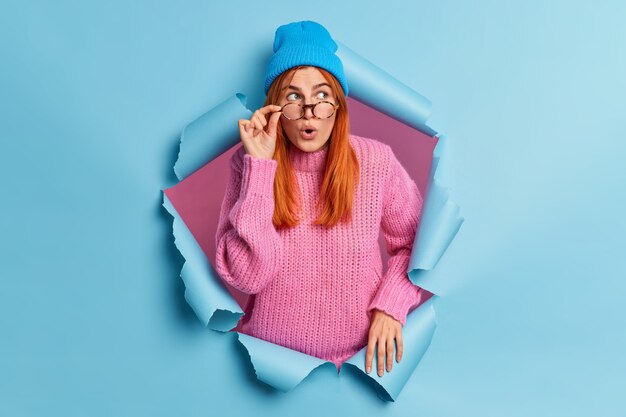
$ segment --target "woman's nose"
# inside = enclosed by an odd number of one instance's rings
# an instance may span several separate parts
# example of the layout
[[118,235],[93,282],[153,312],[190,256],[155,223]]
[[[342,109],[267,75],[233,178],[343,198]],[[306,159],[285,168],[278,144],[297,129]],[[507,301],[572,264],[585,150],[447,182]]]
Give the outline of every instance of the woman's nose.
[[307,119],[313,118],[315,117],[313,113],[313,107],[306,107],[304,110],[304,115],[303,117]]

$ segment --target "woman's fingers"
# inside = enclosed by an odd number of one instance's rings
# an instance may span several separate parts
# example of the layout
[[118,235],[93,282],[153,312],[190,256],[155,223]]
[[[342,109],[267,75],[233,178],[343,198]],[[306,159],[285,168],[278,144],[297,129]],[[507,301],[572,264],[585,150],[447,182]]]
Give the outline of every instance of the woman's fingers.
[[396,341],[398,352],[395,359],[399,362],[399,358],[401,357],[401,343],[401,339],[390,337],[371,338],[366,351],[366,373],[370,374],[372,367],[372,362],[375,355],[377,359],[377,367],[378,375],[382,377],[385,370],[385,362],[387,372],[391,372],[393,367],[394,347],[394,340]]
[[264,116],[271,112],[276,112],[281,110],[282,108],[281,106],[275,105],[270,104],[257,110],[259,112]]
[[[255,111],[249,121],[253,124],[255,137],[259,131],[264,131],[268,123],[266,116],[268,113],[273,112],[275,113],[271,115],[275,117],[274,114],[280,115],[279,111],[282,109],[280,106],[274,105],[269,105]],[[275,124],[278,120],[276,117]]]
[[392,372],[394,349],[396,350],[395,356],[398,364],[402,357],[403,348],[402,333],[402,324],[397,320],[388,314],[378,310],[374,310],[371,319],[370,329],[368,337],[368,344],[366,352],[366,374],[371,372],[373,358],[376,354],[378,375],[382,377],[384,373],[386,363],[387,372]]
[[[281,107],[274,105],[268,105],[254,112],[249,120],[243,119],[239,119],[238,123],[239,127],[241,140],[247,153],[256,157],[271,158],[275,150],[276,128],[280,114]],[[274,112],[269,118],[269,122],[266,118],[266,113]]]
[[378,342],[377,362],[378,374],[378,375],[382,377],[384,373],[384,366],[386,350],[386,341],[384,338],[380,338]]
[[248,122],[246,125],[246,132],[248,135],[248,139],[252,139],[255,134],[254,122],[249,121]]
[[375,350],[376,342],[376,338],[372,337],[371,336],[368,342],[368,346],[366,352],[366,373],[370,374],[372,367],[372,363]]
[[249,123],[251,126],[251,128],[258,130],[260,127],[256,125],[260,122],[256,121],[254,114],[249,121]]
[[281,109],[280,106],[273,105],[269,105],[256,110],[253,114],[251,120],[254,120],[257,127],[265,127],[267,124],[267,120],[266,116],[270,113],[274,111],[274,112]]
[[245,119],[239,119],[238,123],[241,137],[245,139],[249,139],[249,120]]
[[392,368],[393,357],[394,347],[394,338],[390,336],[387,340],[387,342],[386,347],[387,345],[386,353],[387,351],[386,360],[386,364],[387,372],[391,372]]
[[257,129],[263,129],[264,127],[267,123],[264,116],[257,110],[253,115],[251,119]]
[[276,137],[277,125],[281,114],[280,112],[276,112],[271,115],[269,122],[268,134],[272,137]]

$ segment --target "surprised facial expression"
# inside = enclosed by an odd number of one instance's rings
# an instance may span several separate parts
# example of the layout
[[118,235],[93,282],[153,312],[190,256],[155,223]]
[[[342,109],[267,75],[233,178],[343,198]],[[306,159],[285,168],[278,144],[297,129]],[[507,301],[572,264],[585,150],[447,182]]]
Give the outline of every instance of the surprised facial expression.
[[[336,119],[336,111],[328,118],[320,119],[314,116],[312,107],[307,107],[305,111],[303,117],[297,120],[289,120],[282,114],[280,120],[289,141],[301,150],[307,152],[314,152],[325,146],[329,139]],[[289,103],[306,104],[313,104],[323,101],[328,101],[334,104],[337,102],[330,86],[320,71],[314,67],[307,67],[296,71],[290,83],[282,84],[279,105],[284,106]]]

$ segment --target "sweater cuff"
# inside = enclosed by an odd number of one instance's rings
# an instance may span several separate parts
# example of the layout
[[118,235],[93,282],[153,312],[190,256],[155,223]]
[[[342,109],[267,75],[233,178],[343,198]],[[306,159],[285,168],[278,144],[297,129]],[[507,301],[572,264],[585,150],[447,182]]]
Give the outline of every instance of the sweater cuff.
[[381,310],[392,316],[404,326],[406,323],[406,318],[411,307],[419,303],[423,294],[420,287],[416,286],[410,282],[408,276],[400,280],[393,281],[389,279],[383,281],[377,292],[368,307],[368,311],[375,309]]
[[273,197],[273,186],[278,163],[275,159],[257,158],[245,153],[243,161],[242,181],[240,195],[245,196],[252,194],[267,196]]

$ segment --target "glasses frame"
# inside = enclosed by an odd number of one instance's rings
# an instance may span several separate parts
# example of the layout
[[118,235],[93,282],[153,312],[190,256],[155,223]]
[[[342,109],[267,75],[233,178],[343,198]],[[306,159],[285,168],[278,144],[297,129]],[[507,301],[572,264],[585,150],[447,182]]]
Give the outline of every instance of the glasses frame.
[[[307,104],[303,105],[298,103],[288,103],[281,107],[281,113],[285,107],[291,105],[296,105],[300,107],[302,114],[299,118],[295,119],[288,118],[283,112],[282,116],[289,120],[298,120],[304,117],[306,113],[306,108],[311,108],[312,112],[314,118],[319,119],[327,119],[333,116],[338,108],[341,107],[337,104],[324,100],[318,102],[314,104]],[[325,118],[321,118],[316,115],[314,110],[317,105],[322,103],[327,103],[332,105],[334,110],[329,116]]]

